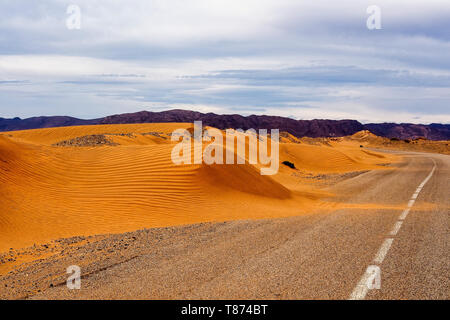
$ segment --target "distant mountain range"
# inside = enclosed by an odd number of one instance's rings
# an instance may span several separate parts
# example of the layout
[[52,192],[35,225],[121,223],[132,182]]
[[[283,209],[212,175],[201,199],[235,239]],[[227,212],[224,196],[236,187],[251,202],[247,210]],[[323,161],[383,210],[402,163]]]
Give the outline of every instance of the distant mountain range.
[[0,131],[10,131],[41,128],[84,125],[108,124],[144,123],[167,122],[192,122],[196,120],[201,120],[203,124],[221,129],[234,128],[240,128],[245,130],[250,128],[259,129],[280,129],[280,131],[286,131],[297,137],[336,137],[350,135],[362,130],[368,130],[379,136],[402,139],[413,139],[421,137],[432,140],[450,140],[450,124],[432,124],[428,125],[403,123],[399,124],[393,123],[377,123],[363,124],[355,120],[297,120],[284,117],[260,115],[242,116],[237,114],[229,115],[220,115],[212,113],[203,113],[185,110],[171,110],[159,112],[151,112],[145,111],[109,116],[97,119],[85,120],[64,116],[36,117],[24,119],[17,118],[9,119],[0,118]]

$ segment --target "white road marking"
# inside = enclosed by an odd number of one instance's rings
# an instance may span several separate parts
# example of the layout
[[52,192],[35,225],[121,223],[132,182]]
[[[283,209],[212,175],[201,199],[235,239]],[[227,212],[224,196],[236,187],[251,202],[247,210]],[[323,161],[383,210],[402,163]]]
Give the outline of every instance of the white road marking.
[[[406,218],[420,193],[425,185],[431,178],[434,173],[437,166],[435,160],[431,158],[433,162],[434,166],[429,174],[422,182],[418,187],[415,192],[412,196],[408,203],[406,208],[399,217],[396,223],[390,233],[390,236],[395,236],[401,228],[403,222]],[[371,275],[369,266],[352,292],[348,300],[364,300],[369,290],[368,281]],[[388,236],[384,241],[377,253],[373,261],[374,264],[381,265],[389,250],[393,242],[394,238]]]
[[367,284],[370,276],[369,267],[368,267],[357,285],[354,289],[349,298],[349,300],[363,300],[367,294],[367,293],[369,289]]
[[410,208],[406,208],[408,209],[405,209],[402,213],[399,218],[399,220],[403,220],[406,219],[406,218],[408,215],[410,211]]
[[403,221],[399,220],[401,221],[397,221],[390,233],[391,236],[395,236],[398,232],[400,229],[402,225]]
[[394,239],[392,238],[386,238],[376,255],[373,261],[374,261],[375,264],[382,264],[383,261],[386,255],[389,250]]

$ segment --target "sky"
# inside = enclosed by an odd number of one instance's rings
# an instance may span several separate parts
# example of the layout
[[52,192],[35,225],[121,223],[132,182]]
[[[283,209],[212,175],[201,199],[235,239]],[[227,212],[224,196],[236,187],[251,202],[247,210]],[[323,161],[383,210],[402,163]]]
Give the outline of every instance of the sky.
[[[450,0],[328,0],[104,0],[0,0],[0,118],[65,115],[88,119],[127,112],[184,109],[225,114],[261,114],[285,116],[297,119],[355,119],[364,122],[450,123]],[[367,28],[375,17],[380,29]],[[379,7],[379,15],[368,9],[372,5]]]

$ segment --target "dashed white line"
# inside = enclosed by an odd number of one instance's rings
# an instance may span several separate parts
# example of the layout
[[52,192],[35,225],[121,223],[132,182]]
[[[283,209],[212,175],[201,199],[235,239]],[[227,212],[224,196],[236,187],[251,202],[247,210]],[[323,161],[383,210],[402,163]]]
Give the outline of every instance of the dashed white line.
[[[390,237],[386,238],[381,246],[378,251],[373,261],[374,264],[381,265],[389,250],[394,240],[393,236],[397,234],[401,227],[403,222],[408,215],[418,196],[427,182],[430,180],[435,171],[437,165],[434,159],[431,159],[434,165],[430,173],[422,182],[418,187],[407,204],[407,208],[402,212],[393,228],[390,233]],[[364,300],[369,290],[369,286],[368,282],[370,278],[371,274],[369,270],[371,266],[369,266],[352,292],[348,300]]]
[[399,218],[399,220],[403,220],[406,219],[406,218],[408,215],[410,211],[410,208],[406,208],[408,209],[405,209],[402,213]]
[[402,225],[403,221],[399,220],[401,221],[397,221],[390,233],[391,236],[395,236],[398,232],[400,229]]
[[392,244],[393,240],[393,238],[386,238],[376,255],[373,261],[374,261],[375,264],[381,264],[383,261]]
[[369,271],[370,266],[369,266],[354,289],[349,298],[349,300],[363,300],[365,297],[369,289],[368,284],[367,286],[370,276],[370,269]]

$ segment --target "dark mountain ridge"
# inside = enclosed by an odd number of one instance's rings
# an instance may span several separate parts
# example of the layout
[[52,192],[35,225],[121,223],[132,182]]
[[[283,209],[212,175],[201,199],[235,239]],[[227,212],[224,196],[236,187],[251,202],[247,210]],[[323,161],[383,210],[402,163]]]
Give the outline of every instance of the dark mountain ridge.
[[277,129],[288,132],[297,137],[336,137],[350,135],[362,130],[368,130],[379,136],[402,139],[413,139],[422,137],[432,140],[450,140],[450,124],[432,124],[428,125],[403,123],[399,124],[393,123],[377,123],[363,124],[355,120],[323,120],[319,119],[309,120],[297,120],[285,117],[260,115],[243,116],[238,114],[226,115],[220,115],[213,113],[203,113],[194,111],[176,110],[157,112],[142,111],[134,113],[120,114],[97,119],[87,120],[64,116],[38,117],[23,119],[18,118],[10,119],[0,118],[0,131],[10,131],[53,127],[104,124],[150,123],[161,122],[192,122],[200,119],[204,125],[216,127],[220,129],[235,128],[247,129],[251,128],[258,129]]

